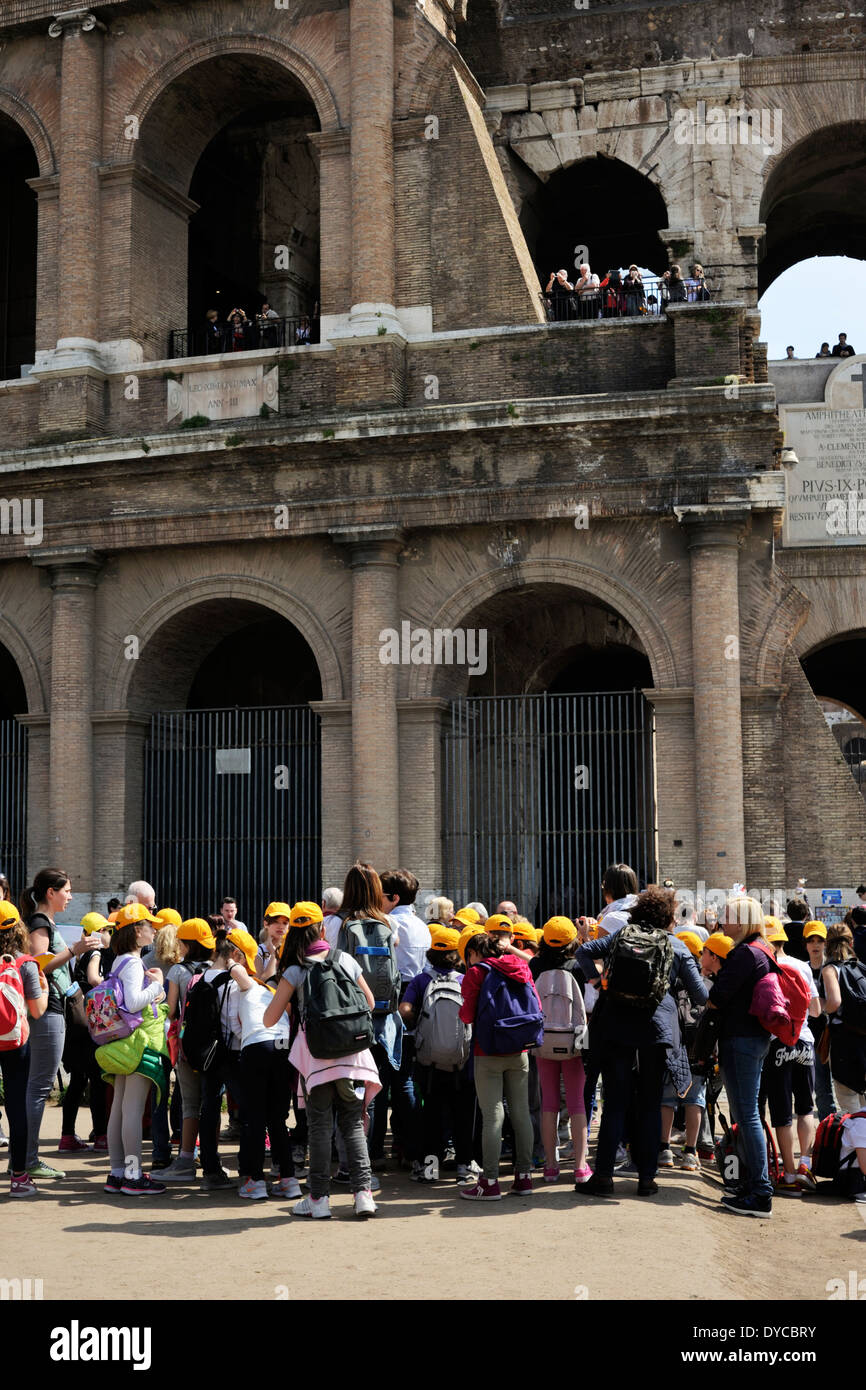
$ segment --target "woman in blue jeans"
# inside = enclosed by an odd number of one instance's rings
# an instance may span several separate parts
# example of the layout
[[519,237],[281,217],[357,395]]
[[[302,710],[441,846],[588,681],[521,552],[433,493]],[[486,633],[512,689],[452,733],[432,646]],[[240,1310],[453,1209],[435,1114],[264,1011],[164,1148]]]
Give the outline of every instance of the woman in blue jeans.
[[760,1119],[758,1101],[763,1064],[772,1039],[757,1017],[749,1013],[756,982],[774,968],[772,957],[758,943],[764,939],[764,916],[760,901],[743,895],[732,895],[727,900],[722,931],[737,943],[714,980],[707,1007],[720,1010],[719,1061],[733,1121],[737,1123],[742,1139],[746,1168],[736,1192],[722,1196],[723,1209],[739,1215],[768,1218],[772,1215],[773,1185],[769,1178],[765,1135]]
[[27,1012],[28,1040],[18,1047],[0,1051],[0,1073],[2,1077],[9,1128],[11,1188],[11,1197],[36,1195],[36,1185],[26,1171],[27,1126],[26,1095],[30,1066],[29,1030],[35,1020],[43,1016],[48,1002],[48,984],[36,962],[22,959],[29,955],[27,931],[11,904],[3,909],[4,917],[0,919],[0,957],[10,956],[16,964]]

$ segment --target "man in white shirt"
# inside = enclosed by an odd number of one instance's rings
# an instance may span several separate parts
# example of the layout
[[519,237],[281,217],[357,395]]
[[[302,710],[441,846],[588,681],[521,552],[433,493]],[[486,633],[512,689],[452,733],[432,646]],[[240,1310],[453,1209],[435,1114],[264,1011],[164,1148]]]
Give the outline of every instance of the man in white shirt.
[[247,929],[246,925],[237,918],[237,904],[235,899],[230,897],[225,897],[222,901],[220,911],[226,926],[226,930],[229,931],[236,927],[246,931]]
[[432,940],[428,925],[415,913],[413,905],[419,888],[419,881],[414,874],[406,870],[385,871],[381,876],[384,910],[393,920],[398,933],[396,949],[396,960],[404,986],[413,978],[424,970],[426,962],[426,952],[431,948]]
[[325,937],[331,947],[335,946],[341,925],[343,920],[339,915],[343,900],[343,891],[337,887],[329,887],[324,890],[321,902],[325,931]]

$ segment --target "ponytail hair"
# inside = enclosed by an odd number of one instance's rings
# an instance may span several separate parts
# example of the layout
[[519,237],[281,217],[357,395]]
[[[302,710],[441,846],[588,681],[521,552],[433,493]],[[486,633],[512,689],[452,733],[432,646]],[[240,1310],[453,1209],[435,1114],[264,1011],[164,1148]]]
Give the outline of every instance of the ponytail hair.
[[281,977],[287,969],[294,965],[303,965],[309,948],[321,938],[321,923],[314,922],[302,927],[290,927],[284,938],[279,958],[277,975]]
[[20,914],[23,920],[28,923],[37,910],[40,903],[44,901],[50,889],[61,890],[69,881],[69,875],[62,870],[53,868],[46,868],[37,872],[31,886],[25,890],[19,901]]

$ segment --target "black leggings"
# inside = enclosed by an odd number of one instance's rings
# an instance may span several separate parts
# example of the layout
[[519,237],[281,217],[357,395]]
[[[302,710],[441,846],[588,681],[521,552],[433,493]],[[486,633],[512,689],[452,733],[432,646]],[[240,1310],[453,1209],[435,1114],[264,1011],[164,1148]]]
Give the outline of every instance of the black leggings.
[[107,1089],[95,1057],[95,1049],[93,1049],[86,1067],[79,1066],[73,1067],[63,1100],[62,1111],[62,1133],[63,1137],[74,1135],[78,1112],[83,1100],[88,1081],[90,1082],[90,1107],[94,1136],[105,1136],[107,1131],[106,1094]]

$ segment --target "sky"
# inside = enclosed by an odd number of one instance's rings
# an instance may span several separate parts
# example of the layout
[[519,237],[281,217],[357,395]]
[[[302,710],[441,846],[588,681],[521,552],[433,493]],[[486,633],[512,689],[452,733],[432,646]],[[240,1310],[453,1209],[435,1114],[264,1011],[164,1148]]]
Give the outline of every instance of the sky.
[[775,280],[759,302],[762,317],[761,340],[768,343],[769,360],[785,358],[786,345],[793,344],[796,357],[815,357],[823,340],[829,342],[831,349],[838,339],[839,332],[846,332],[848,340],[858,353],[866,354],[866,262],[845,257],[814,257],[790,268]]

